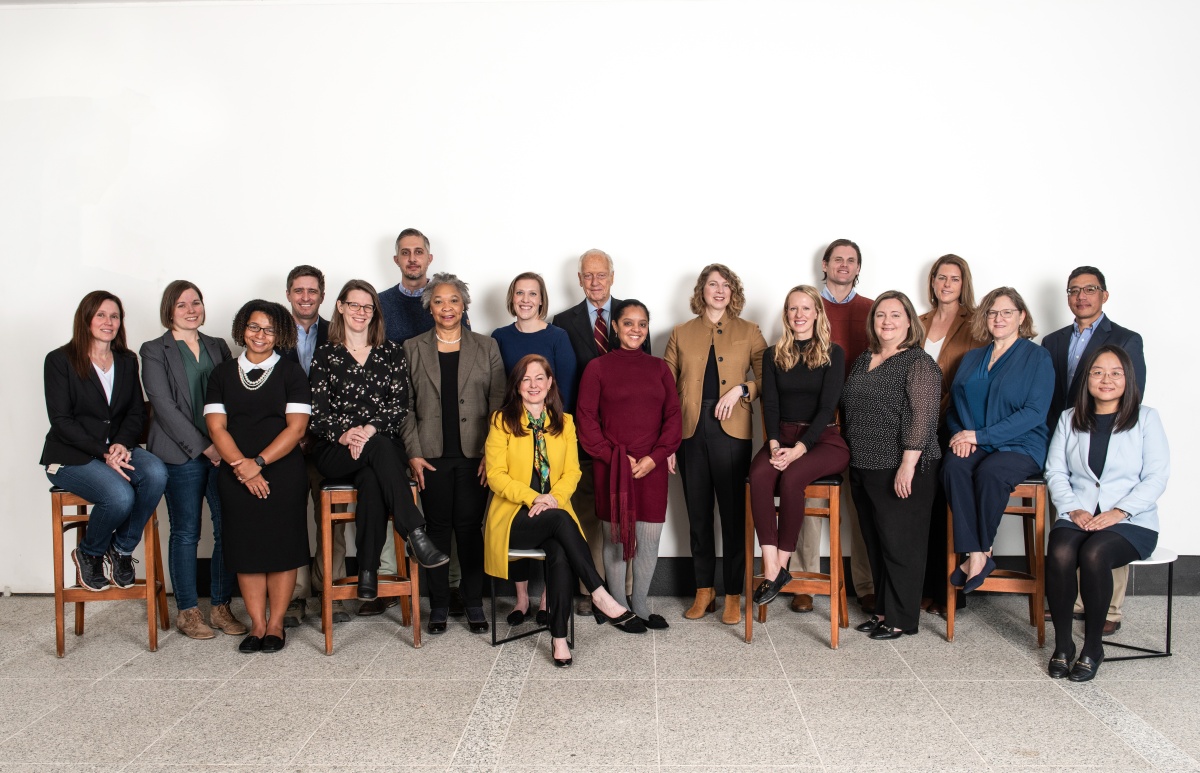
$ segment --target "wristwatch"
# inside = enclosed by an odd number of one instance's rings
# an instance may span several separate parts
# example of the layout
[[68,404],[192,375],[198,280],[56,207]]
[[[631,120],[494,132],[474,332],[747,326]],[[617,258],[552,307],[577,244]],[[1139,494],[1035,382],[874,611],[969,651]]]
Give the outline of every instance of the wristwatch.
[[1120,508],[1112,508],[1115,510],[1123,514],[1124,519],[1128,520],[1131,516],[1129,512],[1124,510]]
[[263,457],[260,455],[253,458],[260,468],[265,468],[266,463]]
[[744,383],[740,384],[742,394],[742,398],[745,399],[750,397],[750,391],[747,384]]

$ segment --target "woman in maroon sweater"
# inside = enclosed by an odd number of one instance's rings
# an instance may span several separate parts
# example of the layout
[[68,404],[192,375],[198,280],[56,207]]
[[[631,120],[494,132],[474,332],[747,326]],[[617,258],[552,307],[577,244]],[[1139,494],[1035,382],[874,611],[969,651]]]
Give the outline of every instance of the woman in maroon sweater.
[[[668,628],[665,618],[650,614],[647,596],[657,560],[659,540],[665,519],[668,482],[667,461],[681,444],[682,425],[675,381],[664,361],[640,350],[649,333],[649,311],[640,301],[626,300],[612,315],[620,348],[589,362],[583,374],[577,398],[576,422],[582,447],[593,459],[597,516],[603,523],[605,572],[610,593],[623,597],[627,561],[633,560],[632,610],[651,628]],[[640,620],[620,626],[629,633],[645,631]]]

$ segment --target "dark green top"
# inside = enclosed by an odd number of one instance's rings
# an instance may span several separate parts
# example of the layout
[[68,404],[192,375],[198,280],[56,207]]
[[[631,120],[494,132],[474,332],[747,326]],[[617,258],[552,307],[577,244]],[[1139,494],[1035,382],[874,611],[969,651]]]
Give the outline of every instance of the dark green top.
[[177,341],[183,361],[188,384],[192,410],[193,422],[199,431],[207,437],[207,427],[204,417],[203,410],[209,377],[215,366],[202,342],[198,362],[185,341]]

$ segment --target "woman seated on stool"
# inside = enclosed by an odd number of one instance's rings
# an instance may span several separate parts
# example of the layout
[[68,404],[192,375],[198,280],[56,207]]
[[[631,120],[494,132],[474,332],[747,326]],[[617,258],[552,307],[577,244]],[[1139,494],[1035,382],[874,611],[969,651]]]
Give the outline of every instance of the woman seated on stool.
[[[845,355],[841,347],[830,341],[830,325],[817,289],[804,285],[793,288],[785,298],[782,336],[776,345],[767,349],[762,361],[762,400],[767,442],[754,458],[750,470],[752,516],[762,549],[763,579],[752,597],[756,604],[770,603],[792,577],[787,566],[798,540],[805,513],[805,491],[808,485],[821,477],[842,472],[849,462],[850,453],[834,420],[842,388]],[[777,484],[779,491],[778,523],[776,517],[775,494]]]
[[991,339],[988,345],[964,354],[951,389],[951,403],[946,415],[946,425],[951,435],[942,473],[947,500],[953,514],[954,550],[967,558],[951,575],[951,584],[969,593],[979,587],[995,568],[992,549],[998,527],[1015,485],[1040,471],[1045,458],[1048,431],[1045,423],[1054,388],[1055,372],[1049,352],[1032,342],[1035,332],[1032,317],[1019,293],[1009,286],[992,290],[981,302],[973,322],[978,337]]
[[[1046,591],[1057,643],[1049,665],[1049,676],[1079,682],[1093,679],[1103,658],[1102,630],[1113,589],[1111,570],[1151,556],[1158,540],[1157,500],[1165,490],[1169,474],[1169,448],[1160,418],[1156,410],[1142,405],[1130,356],[1118,346],[1103,345],[1083,364],[1087,389],[1081,390],[1073,408],[1063,412],[1050,443],[1045,470],[1047,488],[1059,515],[1051,530],[1046,561]],[[1077,589],[1085,608],[1085,634],[1083,650],[1073,666],[1072,612]]]
[[71,554],[77,570],[77,583],[86,590],[99,591],[113,584],[125,589],[135,584],[132,553],[140,541],[145,526],[162,497],[168,477],[164,464],[155,456],[137,445],[146,418],[137,358],[126,346],[123,305],[117,296],[104,291],[93,291],[84,297],[75,311],[71,342],[47,354],[44,366],[44,388],[50,425],[39,464],[44,466],[49,482],[93,503],[81,543]]
[[624,625],[636,620],[635,615],[616,602],[604,588],[569,501],[581,476],[573,418],[563,412],[561,400],[547,359],[537,354],[524,356],[509,374],[503,407],[493,414],[485,446],[488,484],[493,493],[484,527],[485,569],[491,577],[508,578],[508,550],[541,548],[546,554],[545,570],[554,662],[557,667],[568,667],[573,661],[566,639],[573,594],[577,578],[591,594],[596,622]]

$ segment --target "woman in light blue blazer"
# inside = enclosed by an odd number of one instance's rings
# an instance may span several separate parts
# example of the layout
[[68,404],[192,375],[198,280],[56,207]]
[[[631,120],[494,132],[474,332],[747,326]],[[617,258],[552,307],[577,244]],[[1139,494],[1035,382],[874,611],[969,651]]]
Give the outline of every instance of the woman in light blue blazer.
[[[1048,450],[1045,473],[1049,494],[1059,514],[1050,534],[1046,563],[1046,591],[1057,642],[1049,666],[1049,676],[1080,682],[1093,679],[1103,658],[1102,629],[1113,591],[1111,570],[1152,555],[1158,539],[1157,500],[1165,490],[1169,474],[1169,448],[1157,411],[1142,405],[1131,358],[1120,346],[1104,345],[1082,364],[1087,388],[1077,397],[1074,408],[1062,413]],[[1078,589],[1085,611],[1085,644],[1073,667],[1072,611]]]

